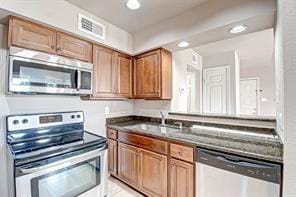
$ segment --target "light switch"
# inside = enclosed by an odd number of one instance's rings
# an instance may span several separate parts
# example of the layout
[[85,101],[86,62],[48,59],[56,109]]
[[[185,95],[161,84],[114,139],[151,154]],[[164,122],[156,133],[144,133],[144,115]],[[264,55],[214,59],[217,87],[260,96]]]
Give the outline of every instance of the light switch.
[[109,106],[105,106],[105,115],[109,115],[110,113],[110,107]]

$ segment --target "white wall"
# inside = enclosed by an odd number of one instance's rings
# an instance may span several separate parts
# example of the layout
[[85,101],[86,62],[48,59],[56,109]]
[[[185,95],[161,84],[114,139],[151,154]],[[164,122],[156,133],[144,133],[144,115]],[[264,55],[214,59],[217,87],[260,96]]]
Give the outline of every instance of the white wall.
[[107,116],[103,114],[105,106],[109,106],[111,112],[108,117],[125,115],[129,115],[133,114],[133,101],[82,101],[78,96],[9,96],[5,95],[5,82],[7,62],[6,61],[6,55],[7,51],[6,46],[7,41],[6,40],[7,35],[6,30],[7,28],[0,24],[0,47],[0,119],[0,162],[1,160],[0,169],[0,196],[6,196],[6,169],[5,154],[6,148],[5,135],[5,116],[8,115],[26,113],[52,112],[69,111],[80,110],[84,111],[86,120],[85,125],[86,129],[94,133],[105,136],[105,120]]
[[281,137],[284,143],[284,160],[283,197],[295,197],[296,193],[296,168],[295,170],[296,162],[296,111],[296,65],[296,13],[296,0],[278,0],[277,21],[275,39],[276,76],[277,106],[277,130]]
[[[276,94],[275,83],[275,68],[274,64],[270,62],[270,64],[268,65],[259,65],[255,63],[257,62],[246,62],[242,61],[240,73],[241,74],[241,78],[253,78],[258,77],[260,81],[260,87],[259,89],[263,91],[261,93],[260,91],[260,96],[259,100],[260,104],[260,114],[258,115],[267,116],[276,116],[276,99],[275,92]],[[267,98],[267,102],[261,102],[261,98]]]
[[202,64],[203,69],[217,67],[225,66],[229,66],[230,72],[230,78],[229,76],[230,83],[228,105],[228,113],[234,115],[236,114],[237,101],[237,86],[240,85],[236,83],[237,79],[237,74],[239,74],[235,71],[238,69],[239,71],[239,62],[237,62],[236,53],[235,51],[230,51],[228,52],[224,52],[209,56],[203,56],[203,66]]
[[[133,53],[132,42],[132,35],[129,33],[99,18],[63,0],[33,0],[29,1],[25,0],[0,0],[0,9],[6,10],[14,14],[22,16],[56,28],[58,28],[69,33],[74,34],[90,39],[94,41],[108,46],[127,53],[131,54]],[[105,25],[106,27],[106,39],[104,40],[95,37],[91,35],[85,33],[78,30],[78,13],[81,13]]]

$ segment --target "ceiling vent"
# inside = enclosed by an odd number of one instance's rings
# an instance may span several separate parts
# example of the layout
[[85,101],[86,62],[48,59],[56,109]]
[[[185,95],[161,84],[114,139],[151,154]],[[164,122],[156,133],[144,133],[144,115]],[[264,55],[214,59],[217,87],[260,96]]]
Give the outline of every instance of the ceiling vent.
[[78,28],[79,30],[92,35],[101,39],[105,40],[105,26],[102,24],[87,17],[81,14],[79,14],[78,17]]

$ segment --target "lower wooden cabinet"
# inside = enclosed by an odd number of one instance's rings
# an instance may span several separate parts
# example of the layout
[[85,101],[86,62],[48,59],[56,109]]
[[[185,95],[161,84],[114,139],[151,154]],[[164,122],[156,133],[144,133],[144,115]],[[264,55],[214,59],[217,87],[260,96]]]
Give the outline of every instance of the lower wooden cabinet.
[[167,156],[166,156],[149,151],[147,151],[142,149],[140,150],[139,163],[139,189],[150,196],[158,196],[160,197],[167,196]]
[[171,197],[193,197],[194,195],[194,165],[189,163],[174,159],[171,159],[170,168],[170,191]]
[[108,139],[108,169],[109,173],[113,175],[117,175],[117,141],[110,139]]
[[[190,160],[191,162],[186,161],[186,158],[190,158],[194,153],[193,146],[179,145],[163,139],[158,139],[146,136],[126,132],[122,132],[107,128],[109,161],[109,172],[114,176],[133,187],[147,196],[156,197],[194,197],[195,190],[194,187],[194,181],[195,177],[194,170],[195,168],[194,159]],[[182,153],[176,156],[175,151]],[[168,150],[168,146],[173,149]]]
[[138,155],[139,157],[138,148],[136,148],[136,147],[120,143],[119,142],[118,149],[118,174],[119,178],[134,186],[137,186],[138,184]]

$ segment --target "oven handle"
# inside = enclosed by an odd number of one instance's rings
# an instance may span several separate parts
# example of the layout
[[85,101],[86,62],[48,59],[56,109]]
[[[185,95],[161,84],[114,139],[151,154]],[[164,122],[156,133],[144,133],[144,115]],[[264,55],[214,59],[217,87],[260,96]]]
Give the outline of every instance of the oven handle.
[[[107,148],[103,147],[94,151],[92,151],[82,154],[84,155],[79,155],[65,159],[49,164],[44,165],[42,166],[30,168],[18,168],[19,171],[22,175],[35,173],[50,168],[59,166],[59,168],[67,167],[68,165],[67,161],[78,160],[76,163],[78,163],[82,161],[90,159],[99,155],[105,149]],[[82,159],[79,159],[80,158]]]

